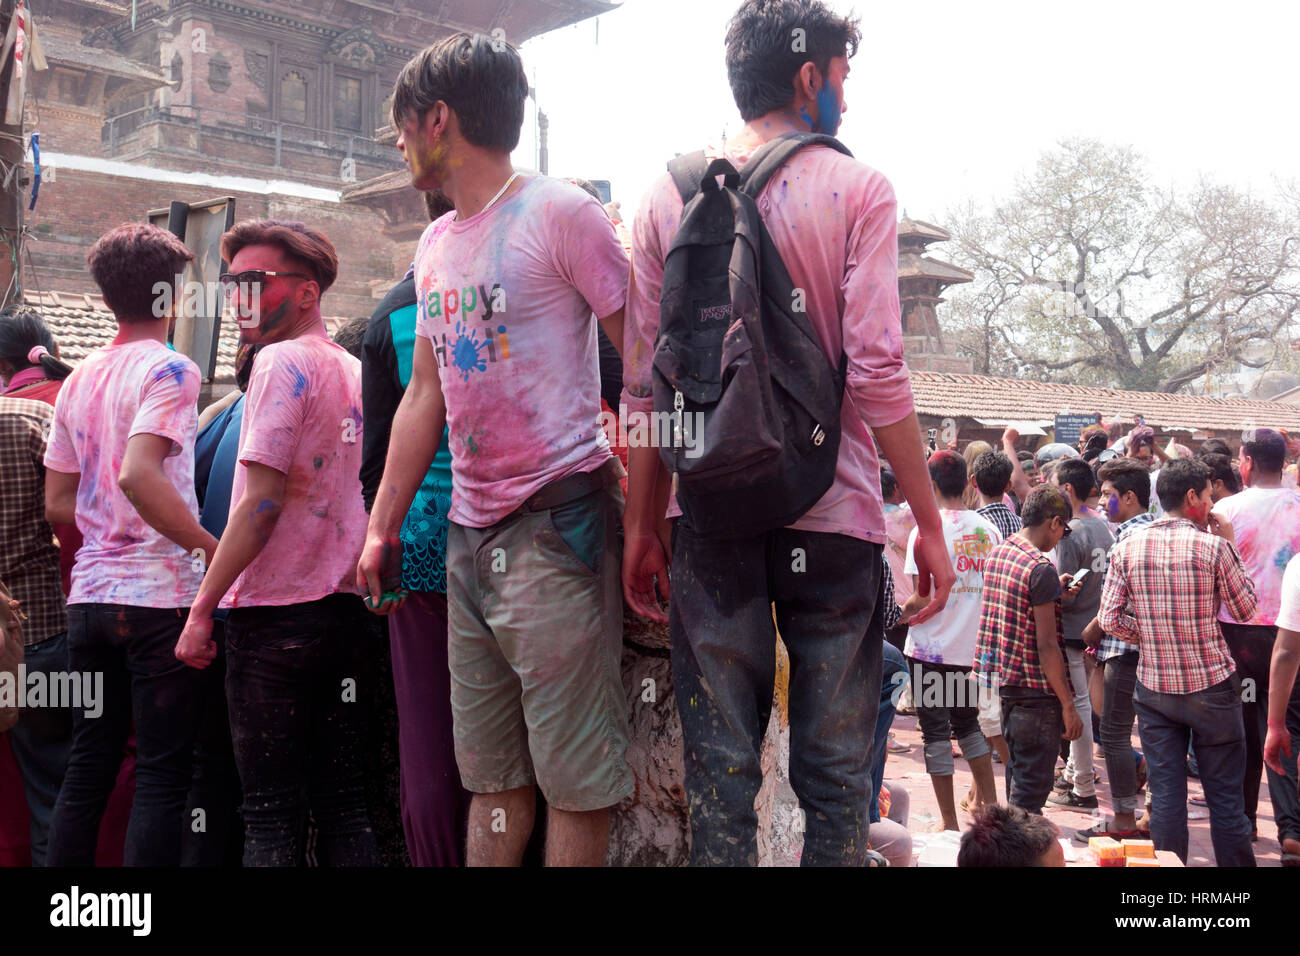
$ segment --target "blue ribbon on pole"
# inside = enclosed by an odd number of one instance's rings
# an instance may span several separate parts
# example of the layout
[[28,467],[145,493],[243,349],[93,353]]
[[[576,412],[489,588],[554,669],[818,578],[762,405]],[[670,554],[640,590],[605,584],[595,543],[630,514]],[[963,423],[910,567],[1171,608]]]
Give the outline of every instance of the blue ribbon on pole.
[[37,200],[42,177],[40,161],[39,133],[35,132],[31,134],[31,147],[33,155],[33,178],[29,210],[33,210]]

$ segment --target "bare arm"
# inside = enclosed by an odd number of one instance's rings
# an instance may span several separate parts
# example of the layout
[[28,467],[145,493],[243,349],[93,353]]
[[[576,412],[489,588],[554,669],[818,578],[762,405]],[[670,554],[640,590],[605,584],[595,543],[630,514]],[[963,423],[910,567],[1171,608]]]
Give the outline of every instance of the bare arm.
[[917,591],[924,596],[930,595],[933,581],[933,599],[912,620],[913,625],[921,623],[938,613],[945,605],[955,580],[955,572],[946,554],[941,522],[922,448],[919,423],[913,411],[897,423],[873,429],[875,437],[893,470],[899,486],[910,506],[918,528],[918,538],[915,549],[918,572]]
[[620,357],[623,358],[624,349],[623,340],[623,332],[625,309],[621,307],[619,310],[598,320],[600,326],[610,340]]
[[662,596],[668,597],[667,554],[669,547],[662,540],[659,527],[666,506],[661,491],[671,480],[661,461],[658,448],[633,446],[628,449],[628,490],[624,521],[624,551],[622,575],[625,599],[635,613],[650,620],[666,623],[667,617],[660,607],[654,591],[657,580]]
[[369,594],[374,607],[380,606],[385,574],[391,576],[401,552],[399,531],[414,497],[435,456],[447,419],[437,363],[430,341],[421,335],[415,339],[411,381],[394,416],[384,473],[373,506],[365,543],[358,566],[358,587]]
[[1033,606],[1036,632],[1036,645],[1041,669],[1061,704],[1066,727],[1066,739],[1077,739],[1082,732],[1082,724],[1073,703],[1073,696],[1068,682],[1066,665],[1057,638],[1055,606],[1052,602]]
[[161,534],[188,552],[199,551],[205,561],[215,552],[217,539],[203,528],[183,497],[166,475],[163,465],[174,444],[170,438],[149,434],[137,434],[129,437],[119,474],[118,485],[144,521]]
[[218,544],[191,610],[191,616],[210,617],[235,581],[262,551],[276,526],[283,508],[287,475],[266,465],[251,462],[246,465],[247,471],[245,488],[241,497],[232,509],[230,519]]
[[1290,694],[1300,668],[1300,632],[1279,628],[1270,666],[1270,699],[1267,720],[1267,733],[1264,749],[1264,760],[1277,774],[1285,773],[1279,755],[1292,756],[1289,728],[1285,725]]
[[1027,498],[1030,491],[1030,484],[1021,464],[1015,446],[1020,434],[1013,428],[1008,427],[1004,432],[1002,438],[1003,451],[1011,461],[1013,467],[1010,485],[1011,490],[1022,503]]
[[55,471],[47,468],[45,478],[45,519],[52,524],[70,525],[75,523],[76,498],[80,479],[80,473],[68,473]]
[[207,425],[223,411],[235,403],[243,393],[238,388],[234,388],[220,399],[206,407],[199,415],[197,425],[196,433],[201,433]]

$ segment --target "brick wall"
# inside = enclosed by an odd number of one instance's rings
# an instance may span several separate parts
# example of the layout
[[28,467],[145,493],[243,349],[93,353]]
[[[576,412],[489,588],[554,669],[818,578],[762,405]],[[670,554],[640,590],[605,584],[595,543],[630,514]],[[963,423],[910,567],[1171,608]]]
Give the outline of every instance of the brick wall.
[[[200,202],[226,194],[215,188],[119,178],[98,173],[59,170],[55,183],[43,184],[36,209],[25,216],[32,233],[28,245],[33,269],[24,264],[24,285],[30,290],[82,292],[97,291],[85,267],[85,254],[98,236],[122,222],[143,220],[148,209],[166,207],[170,201]],[[302,221],[326,234],[336,246],[340,260],[340,277],[323,299],[323,312],[332,316],[369,315],[377,303],[371,288],[376,280],[399,280],[414,252],[415,242],[394,243],[384,235],[382,215],[366,207],[283,196],[271,196],[236,192],[236,221],[267,217]],[[389,281],[377,283],[385,291]]]

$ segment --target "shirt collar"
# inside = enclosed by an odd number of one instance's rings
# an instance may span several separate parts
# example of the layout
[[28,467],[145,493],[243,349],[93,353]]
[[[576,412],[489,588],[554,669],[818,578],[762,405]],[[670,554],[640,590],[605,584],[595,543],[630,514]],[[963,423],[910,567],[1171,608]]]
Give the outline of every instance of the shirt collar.
[[1121,534],[1131,528],[1152,522],[1155,516],[1149,512],[1143,512],[1125,521],[1119,525],[1118,530]]
[[10,379],[4,394],[8,394],[16,389],[39,382],[44,381],[46,377],[44,369],[39,366],[35,366],[15,373]]

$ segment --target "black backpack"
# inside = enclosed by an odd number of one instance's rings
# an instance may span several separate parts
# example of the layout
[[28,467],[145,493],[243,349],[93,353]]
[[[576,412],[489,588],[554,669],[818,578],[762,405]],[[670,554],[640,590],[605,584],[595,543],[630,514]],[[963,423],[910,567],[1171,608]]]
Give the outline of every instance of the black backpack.
[[830,364],[802,307],[804,294],[796,290],[754,203],[769,178],[797,151],[807,145],[825,145],[851,156],[835,137],[791,132],[760,147],[739,174],[725,158],[708,163],[703,151],[680,157],[667,164],[684,203],[679,227],[666,257],[661,296],[661,317],[653,362],[654,421],[671,424],[671,442],[655,434],[665,466],[673,473],[677,502],[695,533],[715,537],[750,535],[789,526],[809,510],[833,484],[838,455],[846,360],[842,352],[838,366]]

